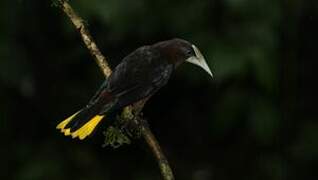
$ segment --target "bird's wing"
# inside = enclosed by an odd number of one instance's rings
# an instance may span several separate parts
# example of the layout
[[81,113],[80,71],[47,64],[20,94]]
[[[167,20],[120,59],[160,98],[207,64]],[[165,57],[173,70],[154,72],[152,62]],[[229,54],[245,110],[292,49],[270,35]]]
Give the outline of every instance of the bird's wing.
[[148,46],[146,46],[136,50],[131,54],[124,58],[122,62],[116,67],[109,79],[107,89],[113,96],[117,96],[119,99],[117,104],[121,107],[133,103],[148,96],[152,95],[163,86],[166,84],[174,68],[173,65],[162,59],[160,53],[153,49]]
[[101,95],[106,88],[108,83],[108,80],[106,79],[99,88],[94,95],[90,100],[88,104],[86,105],[89,106],[90,106],[94,104]]

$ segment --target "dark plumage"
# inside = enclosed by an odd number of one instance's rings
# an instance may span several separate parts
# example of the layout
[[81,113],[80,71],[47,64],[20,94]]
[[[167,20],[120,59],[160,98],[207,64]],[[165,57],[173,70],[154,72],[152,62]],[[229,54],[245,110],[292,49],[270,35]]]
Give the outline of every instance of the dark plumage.
[[[163,41],[153,45],[145,46],[139,48],[124,58],[121,63],[117,65],[110,77],[104,82],[100,89],[90,101],[87,106],[72,117],[67,119],[59,124],[57,128],[61,130],[65,135],[71,135],[83,139],[92,132],[95,127],[109,110],[116,110],[124,107],[145,98],[149,98],[167,83],[174,69],[189,58],[197,56],[193,44],[181,39],[171,39],[173,40]],[[80,130],[86,125],[89,130]],[[88,124],[92,121],[91,125]]]

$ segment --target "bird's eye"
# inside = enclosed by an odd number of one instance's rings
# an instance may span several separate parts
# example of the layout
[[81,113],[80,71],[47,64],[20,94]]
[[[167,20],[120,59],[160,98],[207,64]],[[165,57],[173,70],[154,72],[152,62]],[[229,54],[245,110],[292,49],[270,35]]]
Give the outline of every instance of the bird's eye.
[[193,55],[193,51],[194,50],[190,49],[186,51],[186,55],[188,56],[192,56]]

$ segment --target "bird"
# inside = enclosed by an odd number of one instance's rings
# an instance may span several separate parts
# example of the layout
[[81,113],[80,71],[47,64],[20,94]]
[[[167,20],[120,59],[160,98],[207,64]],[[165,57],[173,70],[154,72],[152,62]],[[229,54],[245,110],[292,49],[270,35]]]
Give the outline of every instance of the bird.
[[66,136],[70,136],[82,140],[91,135],[94,130],[100,123],[104,119],[112,112],[116,110],[119,110],[138,101],[148,99],[156,93],[161,88],[166,85],[171,76],[172,72],[184,62],[188,62],[200,67],[208,73],[212,77],[214,77],[203,55],[195,45],[183,39],[178,38],[170,39],[169,40],[161,41],[151,45],[147,45],[140,47],[122,59],[122,60],[115,68],[110,76],[104,81],[99,89],[91,99],[86,106],[69,117],[59,123],[56,127],[59,130]]

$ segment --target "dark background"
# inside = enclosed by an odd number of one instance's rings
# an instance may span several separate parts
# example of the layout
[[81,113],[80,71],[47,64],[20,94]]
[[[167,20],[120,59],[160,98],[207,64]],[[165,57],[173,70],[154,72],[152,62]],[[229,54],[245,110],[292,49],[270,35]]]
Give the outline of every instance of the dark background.
[[[263,180],[317,179],[318,155],[317,89],[316,61],[318,30],[318,0],[204,0],[198,1],[164,0],[160,1],[142,0],[79,0],[71,2],[76,11],[84,18],[96,42],[114,68],[126,54],[140,46],[175,37],[184,38],[197,45],[205,56],[215,76],[212,80],[204,71],[187,63],[176,71],[168,84],[151,99],[144,110],[152,128],[169,160],[178,180],[227,180],[231,179],[240,180],[254,179]],[[1,150],[0,179],[17,180],[62,180],[70,179],[83,180],[128,179],[137,180],[160,179],[160,172],[154,159],[146,144],[140,139],[131,144],[115,149],[101,147],[103,141],[102,128],[91,138],[84,141],[74,140],[65,137],[55,129],[56,124],[82,107],[89,100],[103,80],[103,76],[67,17],[49,1],[10,0],[0,2],[0,128]]]

